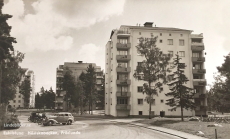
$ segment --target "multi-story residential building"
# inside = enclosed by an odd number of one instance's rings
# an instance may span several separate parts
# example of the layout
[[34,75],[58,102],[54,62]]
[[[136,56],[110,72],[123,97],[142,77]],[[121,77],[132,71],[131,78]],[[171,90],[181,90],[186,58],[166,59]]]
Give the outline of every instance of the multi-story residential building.
[[[177,52],[182,59],[180,62],[186,64],[185,73],[189,80],[189,81],[186,85],[196,90],[196,95],[194,96],[194,100],[197,106],[195,110],[184,110],[184,116],[206,115],[207,105],[207,97],[205,93],[205,88],[206,84],[205,75],[206,71],[204,65],[205,59],[203,49],[204,51],[203,34],[192,34],[192,31],[178,28],[154,27],[152,22],[147,22],[142,26],[129,26],[123,25],[117,30],[112,30],[110,37],[110,39],[106,45],[105,87],[105,114],[115,116],[126,116],[149,115],[149,105],[145,100],[146,94],[142,94],[142,87],[145,82],[146,81],[134,79],[133,75],[137,67],[144,59],[144,57],[138,54],[135,46],[138,45],[140,37],[147,38],[158,36],[156,45],[165,53],[170,53],[174,57]],[[164,94],[170,91],[168,85],[163,85],[163,91],[156,96],[152,105],[152,115],[157,116],[161,114],[167,116],[180,116],[180,111],[179,107],[176,111],[170,111],[170,106],[166,105],[166,100],[170,98]],[[170,67],[174,59],[171,59],[169,65]]]
[[102,84],[101,80],[103,76],[103,71],[102,71],[100,66],[96,66],[96,64],[95,63],[83,63],[82,61],[78,61],[78,63],[70,62],[65,62],[64,65],[59,65],[56,72],[57,72],[56,83],[56,90],[55,105],[55,109],[58,111],[67,111],[68,109],[67,104],[68,103],[64,101],[64,97],[66,93],[66,92],[62,87],[63,79],[66,67],[72,71],[72,73],[76,80],[76,82],[79,76],[80,76],[82,72],[86,72],[87,68],[90,64],[95,68],[96,74],[96,84],[97,90],[98,90],[102,89],[100,88]]
[[[31,89],[32,89],[30,93],[30,98],[29,107],[32,108],[35,106],[35,76],[33,71],[29,70],[26,68],[23,69],[25,73],[24,74],[23,76],[22,74],[21,82],[25,80],[26,78],[30,80],[31,85]],[[11,107],[18,108],[23,108],[24,106],[24,97],[23,95],[19,93],[19,85],[17,88],[17,91],[15,95],[15,99],[10,101],[9,100],[9,104]]]

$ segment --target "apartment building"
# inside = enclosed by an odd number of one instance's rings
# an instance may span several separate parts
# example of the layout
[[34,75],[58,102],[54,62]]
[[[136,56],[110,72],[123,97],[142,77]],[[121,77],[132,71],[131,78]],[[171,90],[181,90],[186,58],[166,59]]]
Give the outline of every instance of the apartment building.
[[96,87],[98,91],[101,89],[102,81],[101,81],[103,77],[103,71],[102,71],[100,66],[96,66],[96,64],[95,63],[83,63],[83,61],[78,61],[78,63],[70,62],[65,62],[64,65],[59,65],[59,66],[56,71],[56,90],[55,105],[55,109],[58,111],[67,111],[68,109],[67,104],[68,103],[64,101],[64,97],[66,93],[66,92],[62,87],[63,79],[66,67],[72,71],[72,73],[76,80],[77,80],[79,76],[80,76],[82,72],[86,72],[87,68],[90,64],[95,68],[96,74]]
[[[205,60],[204,56],[204,52],[203,34],[192,34],[192,31],[178,28],[156,27],[151,22],[147,22],[142,26],[133,26],[121,25],[119,29],[112,30],[110,37],[110,39],[106,45],[106,53],[105,83],[105,114],[115,116],[130,116],[149,115],[149,104],[145,100],[146,94],[142,94],[142,87],[145,82],[141,80],[134,79],[133,75],[137,66],[144,60],[144,57],[138,54],[135,46],[138,45],[140,37],[147,38],[158,36],[156,45],[165,53],[170,53],[174,57],[177,52],[182,59],[180,62],[186,64],[185,73],[189,80],[189,81],[186,85],[189,87],[194,88],[196,92],[194,99],[196,106],[197,106],[195,110],[184,110],[184,116],[206,115],[207,107],[207,97],[205,93],[205,88],[206,84],[205,75],[206,71],[204,65]],[[180,116],[180,111],[179,107],[176,111],[170,111],[170,106],[166,105],[166,100],[170,98],[165,96],[165,92],[169,92],[169,87],[165,84],[162,91],[159,95],[155,97],[151,112],[153,116],[158,116],[162,113],[166,116]],[[173,60],[171,59],[169,66],[173,64]]]
[[[33,71],[31,70],[26,69],[28,68],[23,68],[24,72],[24,75],[22,75],[21,82],[25,80],[25,79],[29,79],[31,84],[30,100],[29,105],[30,108],[34,108],[35,104],[35,76]],[[18,108],[23,108],[24,106],[24,97],[23,95],[19,93],[19,85],[17,88],[17,91],[15,95],[15,99],[10,101],[9,100],[9,104],[11,107]]]

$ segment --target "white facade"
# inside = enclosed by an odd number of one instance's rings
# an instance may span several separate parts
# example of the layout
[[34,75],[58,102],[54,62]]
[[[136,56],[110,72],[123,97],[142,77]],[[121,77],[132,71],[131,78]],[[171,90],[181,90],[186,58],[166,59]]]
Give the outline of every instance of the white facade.
[[[119,30],[112,30],[110,41],[106,45],[106,53],[105,86],[105,114],[115,116],[124,116],[149,115],[149,104],[145,100],[146,94],[144,94],[139,90],[138,92],[138,87],[141,88],[145,82],[143,81],[139,81],[133,77],[134,72],[139,62],[141,62],[145,59],[137,53],[136,45],[137,47],[140,37],[149,38],[159,36],[156,45],[165,53],[173,53],[173,57],[178,52],[182,59],[180,62],[186,64],[185,74],[189,80],[187,86],[192,88],[195,87],[194,82],[194,75],[202,75],[198,82],[203,81],[205,85],[195,85],[204,90],[199,93],[205,93],[205,88],[206,82],[204,75],[204,73],[200,74],[194,73],[194,64],[199,63],[204,70],[204,61],[196,61],[196,58],[192,58],[195,55],[192,49],[192,42],[195,35],[191,35],[192,31],[188,30],[174,28],[170,28],[152,27],[151,23],[144,26],[121,26]],[[163,111],[166,116],[180,116],[180,107],[175,111],[169,111],[170,107],[165,104],[167,99],[170,99],[164,95],[169,91],[168,86],[164,85],[162,93],[155,97],[155,104],[152,105],[152,111],[151,111],[154,116],[159,115]],[[184,110],[184,116],[191,116],[195,115],[195,111]],[[197,103],[205,107],[207,103],[205,98],[202,100],[199,98]],[[198,49],[199,57],[203,57],[203,50]],[[198,46],[204,47],[203,42]],[[203,112],[196,111],[196,115]],[[202,41],[203,36],[201,39],[196,41]],[[173,62],[172,58],[170,62]]]

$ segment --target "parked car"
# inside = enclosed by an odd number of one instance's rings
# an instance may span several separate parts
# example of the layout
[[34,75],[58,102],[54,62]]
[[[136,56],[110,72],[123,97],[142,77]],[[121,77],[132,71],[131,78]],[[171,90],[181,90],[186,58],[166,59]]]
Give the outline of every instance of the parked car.
[[42,113],[40,112],[31,112],[31,114],[28,119],[28,121],[30,121],[36,123],[41,119],[42,115]]
[[60,112],[58,113],[57,113],[53,115],[46,116],[46,117],[43,121],[43,125],[46,126],[50,126],[56,124],[70,125],[74,122],[74,118],[71,113],[67,112]]

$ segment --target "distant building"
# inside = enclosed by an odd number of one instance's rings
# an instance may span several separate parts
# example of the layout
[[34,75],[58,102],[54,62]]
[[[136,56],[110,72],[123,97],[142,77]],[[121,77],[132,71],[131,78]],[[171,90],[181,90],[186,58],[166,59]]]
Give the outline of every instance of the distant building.
[[79,76],[80,76],[82,72],[86,72],[87,68],[90,64],[95,68],[97,76],[96,75],[96,80],[97,90],[98,90],[102,89],[100,88],[102,84],[101,80],[103,76],[103,71],[102,71],[100,66],[96,66],[96,64],[95,63],[83,63],[82,61],[78,61],[78,63],[70,62],[65,62],[64,65],[59,65],[59,66],[56,71],[56,90],[55,105],[55,109],[58,111],[66,111],[68,110],[67,106],[67,102],[64,101],[64,96],[66,93],[66,92],[62,87],[62,83],[64,75],[65,69],[68,67],[72,72],[72,73],[76,80],[77,80]]
[[[206,70],[204,66],[205,59],[204,52],[203,34],[191,34],[192,31],[178,28],[156,27],[151,22],[147,22],[142,26],[131,26],[123,25],[117,30],[112,30],[110,37],[110,39],[106,45],[106,49],[105,88],[105,114],[115,116],[130,116],[149,115],[149,105],[145,100],[146,94],[142,94],[142,88],[144,81],[139,81],[133,77],[136,67],[145,59],[141,55],[137,53],[137,47],[140,37],[147,38],[158,36],[156,45],[165,53],[170,53],[174,58],[177,51],[181,59],[181,63],[183,63],[187,66],[184,74],[190,79],[186,86],[196,89],[196,94],[194,97],[194,101],[197,107],[196,107],[195,111],[185,110],[184,112],[184,116],[202,115],[207,115],[207,97],[205,89],[206,85],[206,81],[205,76]],[[153,116],[158,116],[161,114],[167,116],[180,116],[181,112],[179,107],[176,111],[169,111],[170,107],[165,104],[167,99],[170,99],[164,95],[170,90],[167,85],[163,85],[163,92],[156,96],[152,108],[151,112]],[[169,66],[173,64],[171,59]]]
[[[35,76],[33,71],[31,70],[26,69],[28,68],[23,68],[24,72],[24,75],[22,77],[21,82],[25,80],[25,78],[29,79],[31,84],[31,89],[32,89],[30,93],[30,100],[29,107],[32,108],[35,106]],[[24,108],[24,97],[23,95],[19,93],[19,85],[17,88],[17,91],[15,95],[15,99],[10,101],[9,100],[9,105],[14,108]]]

